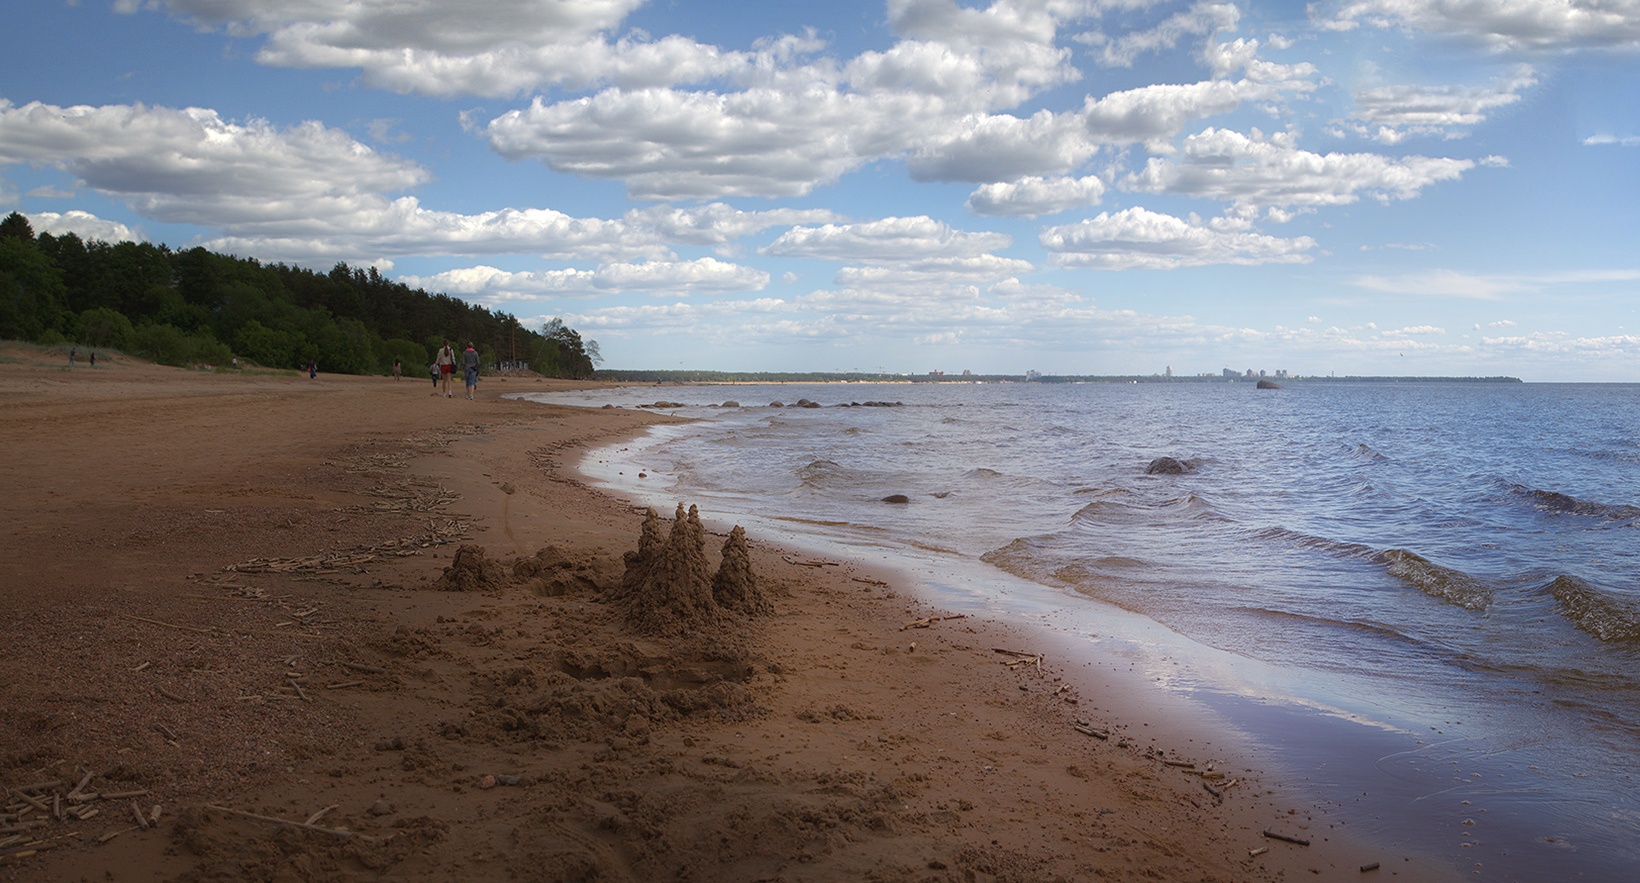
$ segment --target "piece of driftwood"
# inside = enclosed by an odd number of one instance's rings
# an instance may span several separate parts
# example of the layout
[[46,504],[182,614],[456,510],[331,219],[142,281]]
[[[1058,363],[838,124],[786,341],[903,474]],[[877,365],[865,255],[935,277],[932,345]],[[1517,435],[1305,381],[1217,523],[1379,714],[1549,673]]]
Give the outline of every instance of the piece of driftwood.
[[127,832],[138,830],[138,826],[133,826],[126,828],[117,830],[106,833],[100,837],[97,842],[100,844],[104,844]]
[[173,701],[180,703],[185,703],[189,701],[187,698],[171,691],[162,686],[156,686],[156,691],[162,696]]
[[1249,851],[1249,856],[1255,858],[1269,852],[1269,847],[1259,847]]
[[1081,733],[1107,742],[1110,737],[1110,733],[1106,731],[1096,729],[1085,725],[1077,724],[1073,728]]
[[102,799],[110,800],[121,799],[130,799],[138,797],[145,796],[150,793],[149,789],[138,789],[136,790],[114,792],[104,792],[100,795]]
[[343,661],[341,665],[352,670],[366,673],[379,674],[387,674],[386,668]]
[[1302,846],[1309,846],[1311,842],[1307,839],[1278,833],[1266,828],[1262,833],[1267,838],[1273,839]]
[[202,634],[210,634],[214,633],[214,629],[193,627],[175,624],[127,614],[126,618],[150,624]]
[[349,682],[327,684],[326,689],[341,689],[361,686],[366,683],[362,681],[353,681]]
[[142,811],[136,800],[132,799],[130,803],[130,807],[134,817],[138,823],[139,828],[145,830],[149,828],[150,824],[147,818]]
[[336,837],[340,839],[349,839],[354,836],[353,832],[344,830],[325,827],[313,824],[275,817],[234,809],[213,804],[205,804],[207,809],[213,810],[252,819],[280,825],[284,825]]
[[1381,867],[1380,862],[1371,862],[1363,865],[1358,868],[1361,873],[1365,873],[1377,870]]
[[332,804],[325,807],[313,813],[305,820],[305,824],[310,825],[315,824],[318,820],[331,811],[337,809],[339,805]]

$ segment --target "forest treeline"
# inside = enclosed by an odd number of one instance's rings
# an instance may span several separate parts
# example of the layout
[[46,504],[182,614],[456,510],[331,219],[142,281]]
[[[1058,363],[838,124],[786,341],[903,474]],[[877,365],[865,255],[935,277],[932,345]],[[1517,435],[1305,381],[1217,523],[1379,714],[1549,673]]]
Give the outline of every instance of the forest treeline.
[[459,349],[474,341],[485,365],[519,362],[548,377],[589,378],[601,359],[597,346],[555,318],[539,328],[526,328],[513,316],[385,279],[375,268],[359,269],[339,263],[327,273],[214,253],[202,248],[177,251],[152,243],[87,241],[74,234],[36,236],[26,217],[15,212],[0,221],[0,337],[46,344],[75,343],[94,349],[114,349],[170,365],[206,364],[226,367],[236,358],[270,368],[301,368],[314,361],[326,373],[387,374],[396,359],[412,377],[424,372],[446,337]]

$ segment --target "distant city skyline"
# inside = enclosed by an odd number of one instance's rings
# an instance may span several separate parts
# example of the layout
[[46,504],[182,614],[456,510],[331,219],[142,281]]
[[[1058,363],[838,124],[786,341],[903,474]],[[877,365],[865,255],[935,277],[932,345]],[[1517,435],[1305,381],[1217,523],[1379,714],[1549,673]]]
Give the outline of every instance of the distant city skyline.
[[963,365],[979,373],[1120,374],[1151,366],[1280,364],[1315,375],[1513,375],[1529,380],[1640,380],[1640,5],[1544,0],[1472,5],[1428,0],[1153,2],[1149,0],[850,0],[826,5],[482,0],[459,4],[74,0],[18,4],[0,38],[0,213],[22,211],[37,231],[195,247],[326,270],[341,261],[512,314],[533,327],[554,316],[600,344],[607,368],[922,372],[930,365]]

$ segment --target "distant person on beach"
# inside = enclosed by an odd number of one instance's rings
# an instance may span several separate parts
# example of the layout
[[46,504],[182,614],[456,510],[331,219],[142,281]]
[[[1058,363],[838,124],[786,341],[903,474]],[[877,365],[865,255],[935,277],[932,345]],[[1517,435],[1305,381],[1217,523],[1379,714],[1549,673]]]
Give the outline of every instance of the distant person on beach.
[[71,367],[75,364],[76,358],[76,350],[72,347],[69,354],[69,363]]
[[451,397],[450,384],[456,361],[455,354],[447,337],[437,355],[435,362],[442,378],[443,390],[446,397]]
[[392,376],[396,381],[401,379],[401,359],[395,359],[392,368]]
[[462,360],[467,398],[473,401],[478,379],[480,360],[479,355],[472,342],[469,342],[462,355]]
[[89,365],[94,368],[96,364],[96,353],[94,350],[89,357]]
[[310,379],[315,379],[317,372],[317,365],[316,361],[310,361],[308,368]]
[[429,370],[434,390],[433,395],[437,395],[440,378],[439,365],[435,362],[429,365]]

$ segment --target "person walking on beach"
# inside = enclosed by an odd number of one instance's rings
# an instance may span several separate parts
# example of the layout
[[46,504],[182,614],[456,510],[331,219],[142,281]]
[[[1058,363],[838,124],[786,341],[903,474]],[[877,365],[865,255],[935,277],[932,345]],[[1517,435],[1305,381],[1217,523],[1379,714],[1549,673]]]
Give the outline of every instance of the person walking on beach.
[[75,365],[76,357],[76,349],[71,347],[69,355],[69,363],[72,368]]
[[478,379],[480,359],[479,354],[470,340],[462,355],[467,400],[473,400]]
[[395,381],[401,379],[401,360],[396,358],[393,363],[392,370],[392,375]]
[[308,368],[310,379],[316,379],[317,369],[317,365],[316,361],[310,361]]
[[451,376],[454,370],[456,359],[455,354],[447,337],[437,355],[435,361],[442,380],[443,390],[446,397],[452,397],[450,389]]

